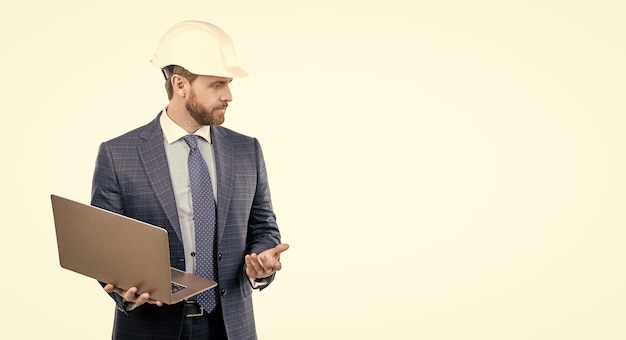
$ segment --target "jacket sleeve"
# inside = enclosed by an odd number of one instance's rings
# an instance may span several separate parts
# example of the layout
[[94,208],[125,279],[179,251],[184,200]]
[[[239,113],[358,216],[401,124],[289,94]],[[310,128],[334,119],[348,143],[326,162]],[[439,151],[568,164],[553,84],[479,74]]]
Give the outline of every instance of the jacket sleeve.
[[[247,254],[255,253],[258,254],[266,250],[277,246],[281,241],[281,237],[272,205],[267,173],[262,151],[261,147],[258,141],[254,139],[256,154],[257,178],[256,189],[250,213],[248,224]],[[270,277],[263,279],[263,284],[257,287],[261,289],[266,288],[273,279],[275,275],[270,276]]]
[[[120,214],[124,214],[123,207],[122,196],[119,187],[115,171],[114,164],[110,149],[106,143],[102,143],[99,148],[92,182],[91,201],[91,205]],[[121,296],[115,293],[110,293],[111,298],[115,301],[117,308],[126,314],[130,309],[128,305]],[[107,283],[98,281],[103,288]]]

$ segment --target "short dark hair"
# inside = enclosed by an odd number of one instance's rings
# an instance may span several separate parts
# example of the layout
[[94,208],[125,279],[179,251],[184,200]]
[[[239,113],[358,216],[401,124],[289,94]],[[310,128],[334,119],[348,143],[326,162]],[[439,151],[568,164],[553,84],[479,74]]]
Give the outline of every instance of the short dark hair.
[[180,66],[176,65],[170,65],[163,68],[162,67],[162,71],[166,79],[165,84],[165,88],[169,99],[171,100],[173,96],[173,86],[171,82],[171,77],[176,74],[181,76],[187,79],[191,83],[199,76],[190,72],[184,68]]

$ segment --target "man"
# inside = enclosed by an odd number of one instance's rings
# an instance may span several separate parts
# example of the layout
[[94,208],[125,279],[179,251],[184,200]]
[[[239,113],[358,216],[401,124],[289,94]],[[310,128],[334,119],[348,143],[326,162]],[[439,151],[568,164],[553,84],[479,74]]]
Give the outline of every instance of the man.
[[263,156],[258,141],[220,126],[224,121],[225,112],[232,98],[229,85],[233,78],[247,75],[239,66],[231,39],[219,28],[206,22],[188,21],[174,25],[163,37],[151,62],[165,74],[169,104],[154,120],[146,125],[100,145],[93,181],[92,205],[112,211],[159,226],[168,231],[171,267],[202,275],[219,283],[217,287],[181,303],[169,305],[151,299],[148,292],[138,292],[136,287],[125,290],[103,282],[104,289],[116,302],[113,339],[256,339],[251,293],[254,288],[263,289],[271,283],[277,270],[281,270],[280,255],[289,246],[280,242],[280,235],[273,212]]

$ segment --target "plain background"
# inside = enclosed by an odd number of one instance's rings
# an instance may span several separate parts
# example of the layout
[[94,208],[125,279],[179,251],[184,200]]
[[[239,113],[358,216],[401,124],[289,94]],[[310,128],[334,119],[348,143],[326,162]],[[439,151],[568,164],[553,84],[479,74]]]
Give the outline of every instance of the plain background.
[[260,339],[626,339],[625,210],[626,197],[625,118],[626,7],[622,1],[311,1],[36,1],[6,2],[0,5],[2,202],[0,247],[3,261],[3,332],[15,338],[109,339],[114,305],[93,280],[59,268],[49,197],[51,192],[89,203],[91,180],[98,144],[152,120],[167,102],[161,74],[148,63],[161,35],[174,23],[192,18],[220,25],[234,40],[241,64],[251,77],[232,82],[233,97],[225,126],[259,138],[264,149],[276,211],[284,240],[293,246],[283,257],[284,269],[270,288],[253,296]]

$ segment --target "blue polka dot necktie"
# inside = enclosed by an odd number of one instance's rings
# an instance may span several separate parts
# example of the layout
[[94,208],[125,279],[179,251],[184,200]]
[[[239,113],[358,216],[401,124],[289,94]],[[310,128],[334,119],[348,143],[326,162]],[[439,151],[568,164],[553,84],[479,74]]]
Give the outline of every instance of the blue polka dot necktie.
[[[214,258],[215,242],[216,208],[211,180],[207,165],[198,148],[198,139],[202,137],[196,135],[187,135],[182,138],[190,146],[190,151],[188,162],[192,203],[196,247],[195,251],[196,269],[195,274],[210,279],[217,281]],[[215,308],[217,301],[217,294],[216,289],[211,289],[197,295],[196,299],[205,310],[210,313]]]

